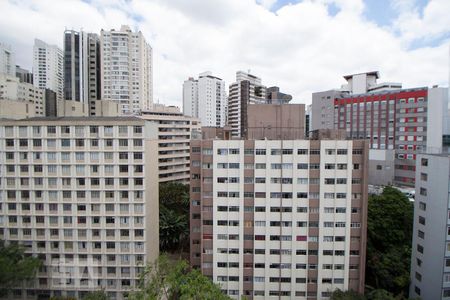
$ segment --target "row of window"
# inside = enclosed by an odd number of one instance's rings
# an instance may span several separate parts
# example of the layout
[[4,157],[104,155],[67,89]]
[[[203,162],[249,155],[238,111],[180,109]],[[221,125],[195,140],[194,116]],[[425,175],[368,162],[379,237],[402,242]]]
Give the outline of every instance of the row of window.
[[[57,144],[57,139],[32,139],[30,143],[28,139],[21,139],[17,140],[11,139],[6,139],[5,142],[7,148],[14,147],[15,145],[21,148],[25,148],[32,144],[33,148],[41,148],[45,143],[48,148],[55,148]],[[116,145],[120,147],[127,147],[132,145],[135,147],[143,147],[143,139],[104,139],[103,142],[104,147],[112,148]],[[78,147],[85,147],[85,140],[81,139],[62,139],[58,139],[58,140],[61,147],[66,148],[73,146]],[[99,139],[93,139],[89,142],[92,147],[99,147]]]
[[[20,165],[6,164],[6,172],[11,173],[15,173],[16,169],[22,173],[28,172],[31,170],[37,173],[42,173],[44,170],[44,165]],[[104,171],[106,173],[113,173],[116,166],[117,166],[120,173],[126,173],[132,170],[136,173],[140,173],[143,172],[143,165],[130,165],[120,164],[122,165],[103,165]],[[72,165],[46,165],[47,173],[57,173],[57,170],[60,168],[62,174],[70,175],[72,171]],[[91,173],[99,173],[102,166],[100,165],[92,165],[88,166],[84,165],[75,165],[75,169],[76,173],[80,174],[84,173],[88,167]]]
[[[103,178],[105,179],[97,178],[83,178],[61,178],[61,181],[59,181],[64,186],[71,185],[71,182],[75,182],[77,186],[86,186],[89,182],[91,186],[99,186],[102,182],[106,186],[114,186],[115,183],[117,183],[121,186],[128,186],[132,181],[134,184],[134,186],[143,186],[143,178]],[[30,186],[30,178],[24,178],[17,178],[17,182],[22,186]],[[6,186],[15,186],[16,178],[8,177],[6,179]],[[48,178],[49,186],[57,185],[58,182],[58,178]],[[43,185],[43,178],[32,178],[35,185]]]
[[[270,199],[292,199],[294,194],[295,193],[289,192],[270,192]],[[223,191],[217,191],[217,197],[240,198],[241,193],[237,191],[229,191],[231,192]],[[244,192],[243,195],[244,198],[266,198],[267,192]],[[324,199],[347,199],[347,194],[345,193],[324,193]],[[319,193],[297,192],[297,198],[302,199],[300,198],[307,199],[307,198],[314,199],[319,199]],[[329,181],[325,180],[325,184],[346,184],[346,178],[341,179],[337,179],[336,181],[329,179]],[[359,178],[352,178],[352,184],[359,184],[361,183]],[[193,188],[193,192],[200,192],[200,187],[196,188]]]
[[[239,212],[240,209],[239,206],[217,206],[217,212]],[[346,207],[324,207],[324,213],[346,213],[347,210]],[[297,207],[297,213],[313,213],[319,213],[319,207]],[[265,206],[244,206],[244,212],[251,212],[255,211],[258,212],[263,211],[267,211]],[[281,207],[277,206],[275,207],[270,207],[270,212],[292,212],[294,208],[288,207]],[[203,206],[201,211],[213,211],[212,206]],[[352,207],[351,209],[351,213],[359,213],[361,208]]]
[[[293,221],[267,221],[270,227],[292,227]],[[319,221],[308,221],[310,222],[302,221],[297,222],[297,227],[302,227],[319,228]],[[217,220],[217,226],[239,226],[239,220]],[[328,222],[323,222],[323,227],[327,228],[334,227],[342,228],[346,227],[346,222]],[[246,221],[244,225],[247,227],[254,227],[252,226],[261,227],[266,227],[266,221]],[[351,222],[350,227],[353,228],[360,228],[361,224],[358,222]],[[203,225],[213,225],[212,220],[203,220]],[[272,235],[271,238],[272,241]]]
[[[48,135],[53,135],[57,133],[64,134],[69,134],[72,132],[74,132],[76,136],[80,136],[84,135],[86,130],[86,126],[72,126],[68,125],[58,126],[49,125],[45,126],[31,126],[33,135],[41,135],[45,129]],[[114,126],[107,125],[103,126],[91,125],[89,128],[89,134],[97,134],[103,131],[104,135],[112,135],[114,132]],[[15,128],[12,126],[5,126],[5,136],[10,136],[14,135],[14,131],[18,129],[19,136],[26,136],[29,131],[30,126],[19,126]],[[129,130],[129,126],[125,125],[118,125],[118,134],[128,134]],[[133,126],[132,132],[135,134],[142,134],[143,126]]]
[[[274,241],[292,241],[293,239],[292,235],[269,235],[267,240]],[[240,234],[217,234],[217,240],[240,240]],[[319,242],[318,236],[297,235],[294,239],[297,241]],[[243,240],[247,240],[264,241],[266,240],[266,235],[251,235],[243,234]],[[213,235],[211,234],[203,234],[203,240],[213,240]],[[345,222],[336,222],[334,227],[340,227],[342,228],[346,226]],[[360,223],[352,222],[352,228],[360,228]],[[337,241],[335,236],[334,241],[338,242],[341,241],[345,241],[345,238],[338,238]],[[307,227],[309,224],[306,222],[297,222],[300,223],[304,223],[305,226],[297,226],[300,227]],[[314,224],[313,223],[314,227],[318,227],[318,224]]]
[[[236,155],[240,154],[240,148],[221,148],[217,150],[217,155]],[[245,155],[267,155],[268,150],[263,148],[261,149],[251,149],[247,148],[243,150]],[[270,149],[270,155],[291,155],[294,153],[294,149]],[[297,155],[320,155],[320,149],[297,149]],[[333,154],[342,155],[348,155],[348,149],[325,149],[325,153],[328,155],[335,155]],[[213,148],[203,148],[202,154],[207,155],[213,155]],[[362,155],[363,151],[362,149],[353,149],[352,152],[353,155]],[[192,153],[200,153],[201,149],[200,147],[192,147]]]
[[[101,152],[44,152],[46,153],[38,152],[6,152],[5,155],[6,160],[14,160],[15,157],[17,157],[21,160],[28,160],[29,155],[34,160],[41,160],[46,157],[47,161],[56,161],[59,157],[63,161],[70,161],[72,156],[77,160],[85,160],[85,158],[89,158],[92,160],[98,160]],[[105,152],[101,155],[106,159],[114,159],[114,157],[120,159],[127,159],[132,158],[135,160],[139,160],[143,159],[143,152],[119,152],[118,156],[113,152]]]
[[[68,190],[58,191],[47,191],[49,192],[37,191],[31,192],[29,191],[21,191],[17,192],[14,190],[6,190],[7,200],[14,200],[20,198],[25,201],[29,201],[30,197],[33,192],[34,200],[42,200],[46,198],[51,201],[57,201],[61,199],[61,194],[63,200],[71,201],[74,196],[78,202],[86,199],[98,201],[102,198],[108,201],[112,201],[117,200],[116,198],[122,199],[126,199],[131,201],[136,200],[143,200],[143,191],[108,191],[104,192],[98,191],[72,191]],[[89,198],[85,197],[89,194]],[[16,194],[19,193],[19,196]],[[134,198],[132,197],[134,194]]]

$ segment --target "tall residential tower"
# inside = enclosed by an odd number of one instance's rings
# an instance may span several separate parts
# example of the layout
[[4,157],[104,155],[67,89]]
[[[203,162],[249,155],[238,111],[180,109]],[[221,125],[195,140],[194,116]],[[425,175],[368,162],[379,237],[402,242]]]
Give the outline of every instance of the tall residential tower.
[[226,123],[226,115],[227,101],[225,89],[225,82],[221,79],[212,75],[211,72],[205,72],[200,74],[198,80],[190,78],[183,83],[183,113],[186,115],[199,118],[203,126],[212,127],[224,127]]
[[78,32],[73,30],[66,30],[64,33],[64,96],[65,100],[70,100],[88,103],[92,101],[100,99],[100,44],[99,35],[92,33],[87,33],[82,31]]
[[49,89],[55,92],[58,100],[64,100],[64,87],[63,64],[63,53],[61,49],[55,45],[50,45],[39,39],[35,39],[33,50],[33,82],[35,86],[44,89]]
[[152,48],[146,41],[141,31],[134,32],[127,26],[123,26],[118,30],[101,30],[100,40],[101,64],[100,68],[101,72],[101,100],[112,100],[120,103],[120,112],[125,115],[132,114],[137,114],[146,109],[151,109],[153,102],[153,83]]

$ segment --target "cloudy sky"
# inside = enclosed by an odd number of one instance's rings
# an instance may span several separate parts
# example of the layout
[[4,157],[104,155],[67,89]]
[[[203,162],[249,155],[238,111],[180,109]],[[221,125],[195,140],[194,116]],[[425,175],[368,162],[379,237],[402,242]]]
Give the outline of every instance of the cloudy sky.
[[181,106],[182,84],[185,79],[207,70],[224,79],[228,84],[234,81],[236,70],[251,70],[252,74],[260,76],[265,86],[278,85],[282,91],[292,94],[296,103],[310,103],[312,92],[335,88],[344,83],[342,75],[373,70],[380,71],[382,81],[402,82],[404,87],[430,86],[436,84],[448,87],[450,30],[450,0],[227,0],[125,0],[121,1],[101,0],[0,0],[0,41],[11,44],[16,52],[16,63],[27,68],[32,67],[32,46],[35,37],[62,47],[64,28],[97,32],[101,29],[120,28],[120,24],[128,24],[134,29],[141,30],[153,48],[154,60],[154,101]]

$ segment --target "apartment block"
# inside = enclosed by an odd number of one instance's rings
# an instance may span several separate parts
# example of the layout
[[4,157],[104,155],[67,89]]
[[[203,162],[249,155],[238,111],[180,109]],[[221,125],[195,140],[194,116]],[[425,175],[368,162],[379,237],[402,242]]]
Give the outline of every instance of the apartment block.
[[148,138],[148,129],[145,121],[134,117],[111,118],[93,117],[70,117],[54,118],[41,117],[21,120],[0,120],[0,236],[5,242],[22,244],[28,253],[40,258],[44,263],[37,273],[37,278],[21,288],[11,289],[5,298],[36,299],[64,296],[80,299],[90,291],[104,290],[111,299],[124,299],[124,293],[134,288],[147,261],[152,261],[158,257],[158,200],[156,143]]
[[100,41],[100,51],[101,63],[100,67],[101,81],[101,100],[111,100],[119,102],[121,114],[127,115],[132,114],[139,114],[140,111],[151,109],[153,102],[153,81],[152,50],[151,46],[146,41],[141,31],[133,32],[129,26],[122,25],[120,30],[101,30]]
[[244,137],[246,133],[245,130],[248,126],[247,118],[248,104],[263,104],[267,103],[266,96],[266,87],[261,84],[261,79],[254,75],[241,71],[236,72],[236,81],[229,86],[228,105],[228,114],[227,121],[232,130],[232,136],[236,138]]
[[71,30],[64,31],[64,99],[69,100],[78,101],[91,104],[91,102],[100,99],[100,40],[97,34]]
[[39,39],[35,39],[33,50],[33,82],[36,87],[43,89],[49,89],[56,92],[58,100],[64,100],[64,84],[63,65],[64,59],[62,50],[55,45],[50,45]]
[[198,79],[190,78],[183,83],[183,113],[186,115],[199,118],[203,126],[214,127],[224,127],[226,123],[227,100],[225,88],[225,82],[220,78],[213,76],[211,72],[204,72],[200,74]]
[[419,154],[417,158],[416,177],[416,188],[414,206],[414,219],[410,277],[411,281],[409,297],[419,297],[423,299],[450,299],[450,198],[450,158],[448,154]]
[[151,111],[143,111],[139,117],[145,120],[150,121],[149,124],[151,139],[157,141],[158,145],[158,150],[159,182],[174,182],[189,183],[190,159],[190,143],[192,135],[201,135],[201,124],[198,119],[184,115],[180,112],[174,112],[173,109],[169,109],[159,106],[159,109]]
[[190,264],[220,285],[223,292],[236,300],[244,296],[253,299],[327,299],[334,289],[364,291],[367,213],[368,143],[360,140],[337,140],[325,135],[318,135],[322,140],[195,140],[191,142]]
[[[358,88],[356,87],[358,80],[344,77],[349,81],[348,87],[338,91],[334,90],[313,94],[312,113],[312,123],[313,129],[324,128],[345,129],[348,137],[354,139],[368,139],[371,149],[395,150],[395,168],[394,177],[390,181],[400,185],[414,186],[415,176],[415,163],[417,154],[428,149],[434,149],[439,152],[442,148],[442,139],[448,130],[447,121],[448,115],[447,111],[448,89],[436,87],[430,88],[394,89],[401,84],[388,83],[378,84],[372,80],[361,81]],[[367,91],[361,94],[354,94],[354,92]]]

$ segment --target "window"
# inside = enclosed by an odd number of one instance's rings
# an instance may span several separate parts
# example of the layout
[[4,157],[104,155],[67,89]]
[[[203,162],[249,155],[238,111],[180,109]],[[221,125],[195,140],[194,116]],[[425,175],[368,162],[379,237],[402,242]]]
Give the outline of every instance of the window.
[[421,161],[421,166],[428,166],[428,159],[422,158]]

